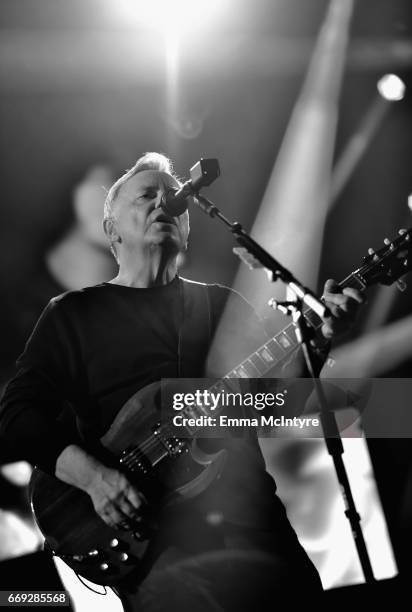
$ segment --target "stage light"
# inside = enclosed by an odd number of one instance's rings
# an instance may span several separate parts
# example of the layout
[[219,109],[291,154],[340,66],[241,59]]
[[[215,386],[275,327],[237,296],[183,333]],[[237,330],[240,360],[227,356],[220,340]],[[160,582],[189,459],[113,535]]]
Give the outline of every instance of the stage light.
[[398,101],[403,99],[405,92],[405,84],[397,75],[393,74],[386,74],[379,80],[377,84],[377,88],[380,94],[385,100],[392,101]]
[[215,15],[217,11],[221,12],[222,8],[225,3],[223,0],[208,0],[207,6],[203,3],[186,0],[149,0],[120,0],[116,0],[116,12],[122,12],[124,18],[133,20],[137,24],[145,26],[165,32],[172,32],[179,33],[183,31],[189,31],[193,29],[203,28]]

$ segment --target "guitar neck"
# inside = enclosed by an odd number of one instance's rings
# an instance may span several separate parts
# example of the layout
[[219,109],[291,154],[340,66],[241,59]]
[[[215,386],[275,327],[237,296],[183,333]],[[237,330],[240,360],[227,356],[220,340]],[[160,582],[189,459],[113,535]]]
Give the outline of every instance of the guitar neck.
[[[248,357],[209,388],[208,392],[219,398],[225,392],[235,392],[233,385],[229,379],[250,378],[260,378],[284,361],[298,346],[294,324],[290,323],[281,331],[252,353]],[[186,417],[194,419],[201,417],[215,417],[225,409],[221,406],[212,409],[203,404],[197,404],[185,408],[182,412]],[[367,284],[362,277],[360,270],[356,270],[337,285],[342,289],[349,287],[365,290]],[[322,326],[323,322],[310,308],[306,308],[304,314],[311,327],[317,330]],[[192,436],[203,427],[201,426],[185,427]]]
[[[399,231],[399,237],[392,241],[384,240],[385,246],[377,251],[373,251],[363,258],[362,265],[337,284],[342,290],[350,287],[363,291],[371,285],[378,284],[390,285],[409,271],[412,267],[412,229]],[[231,379],[248,378],[260,378],[264,376],[271,370],[282,363],[298,346],[294,324],[290,323],[284,329],[269,340],[255,351],[208,389],[218,400],[227,392],[236,392],[235,385]],[[159,449],[158,456],[153,458],[152,466],[171,454],[169,439],[174,440],[174,444],[181,442],[172,427],[172,419],[168,422],[162,423],[146,442],[145,449],[151,445]],[[216,416],[224,409],[220,405],[213,410],[203,403],[184,407],[181,414],[189,418]],[[309,308],[305,308],[304,315],[311,327],[316,330],[320,329],[323,321]],[[191,437],[201,430],[203,426],[184,426]],[[138,447],[131,449],[126,455],[141,453]],[[163,438],[163,443],[155,444]]]
[[[296,337],[294,324],[291,323],[261,346],[237,366],[225,375],[223,379],[232,378],[261,378],[273,368],[281,364],[298,346],[298,342]],[[366,286],[365,282],[361,278],[356,270],[337,285],[341,288],[351,287],[364,290]],[[322,326],[322,320],[309,308],[305,308],[304,314],[311,327],[317,330]]]

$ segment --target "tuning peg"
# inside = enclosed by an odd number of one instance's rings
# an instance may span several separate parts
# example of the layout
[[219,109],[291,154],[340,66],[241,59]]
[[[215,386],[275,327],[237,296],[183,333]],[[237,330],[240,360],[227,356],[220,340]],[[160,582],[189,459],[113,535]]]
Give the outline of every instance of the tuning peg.
[[384,244],[388,246],[389,244],[390,246],[391,241],[387,238],[385,238],[383,242],[384,242]]
[[368,251],[368,255],[371,256],[372,256],[372,261],[376,262],[379,261],[379,256],[378,256],[373,248],[369,248]]
[[379,256],[378,256],[373,248],[368,248],[368,255],[370,256],[374,256],[372,257],[373,261],[377,261],[379,260]]
[[398,279],[396,283],[396,287],[400,290],[399,291],[403,292],[406,290],[407,286],[406,282],[401,279]]
[[402,228],[398,230],[398,234],[401,235],[405,234],[406,232],[407,234],[407,229],[403,228]]

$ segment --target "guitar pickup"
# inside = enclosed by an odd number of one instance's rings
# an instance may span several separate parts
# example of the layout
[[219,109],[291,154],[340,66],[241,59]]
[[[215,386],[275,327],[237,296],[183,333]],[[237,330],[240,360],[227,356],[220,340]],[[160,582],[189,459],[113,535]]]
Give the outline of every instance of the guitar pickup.
[[167,452],[170,456],[178,456],[186,450],[186,442],[176,437],[164,437],[161,433],[160,429],[156,428],[153,432],[157,439],[164,447]]

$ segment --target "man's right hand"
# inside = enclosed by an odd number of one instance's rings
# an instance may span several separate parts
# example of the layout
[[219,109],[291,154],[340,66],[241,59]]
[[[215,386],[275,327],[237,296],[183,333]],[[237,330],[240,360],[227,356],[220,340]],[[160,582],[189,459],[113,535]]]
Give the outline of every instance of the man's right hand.
[[102,465],[96,471],[95,475],[85,491],[90,495],[96,512],[109,526],[117,528],[127,528],[141,521],[143,508],[145,504],[145,499],[121,472]]
[[59,456],[56,463],[56,476],[68,484],[73,485],[88,493],[92,500],[96,513],[111,527],[127,529],[140,522],[146,501],[144,497],[128,479],[120,472],[104,465],[77,445],[68,445]]

